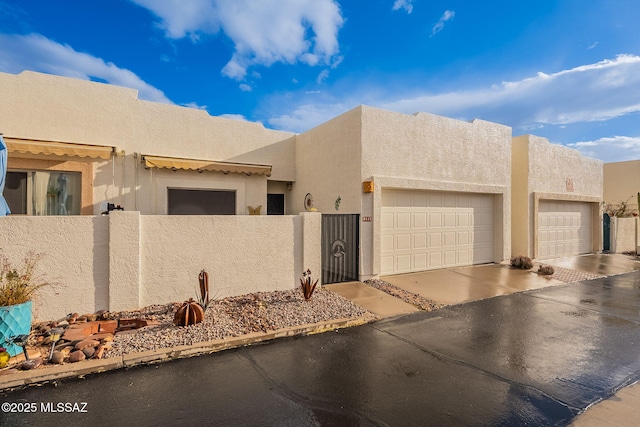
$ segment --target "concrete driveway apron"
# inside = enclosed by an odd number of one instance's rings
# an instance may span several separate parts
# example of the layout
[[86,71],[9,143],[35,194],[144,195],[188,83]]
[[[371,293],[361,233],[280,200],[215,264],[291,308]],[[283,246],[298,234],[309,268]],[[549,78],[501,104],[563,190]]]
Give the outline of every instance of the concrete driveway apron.
[[497,264],[484,265],[443,270],[433,270],[423,272],[381,277],[386,281],[405,290],[415,293],[439,303],[450,305],[467,302],[534,289],[563,284],[563,282],[525,270],[514,269],[507,265]]

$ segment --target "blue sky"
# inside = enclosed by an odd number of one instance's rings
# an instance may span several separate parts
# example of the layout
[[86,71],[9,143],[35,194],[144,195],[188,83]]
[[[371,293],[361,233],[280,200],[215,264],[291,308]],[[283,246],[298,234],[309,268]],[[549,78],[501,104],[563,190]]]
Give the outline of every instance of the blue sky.
[[205,109],[212,115],[260,122],[269,128],[301,133],[360,104],[411,114],[422,111],[464,120],[478,118],[512,126],[514,135],[531,133],[580,150],[586,155],[608,161],[640,159],[640,3],[636,0],[483,1],[451,0],[45,0],[18,1],[0,0],[0,71],[17,74],[24,69],[136,88],[141,99]]

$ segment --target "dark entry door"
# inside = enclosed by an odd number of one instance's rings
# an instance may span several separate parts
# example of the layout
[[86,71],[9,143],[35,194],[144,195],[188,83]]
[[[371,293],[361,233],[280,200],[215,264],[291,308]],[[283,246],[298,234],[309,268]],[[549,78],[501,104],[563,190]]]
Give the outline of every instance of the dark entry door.
[[603,216],[603,251],[605,252],[610,251],[610,218],[608,214],[604,213]]
[[358,255],[359,251],[359,215],[355,214],[322,214],[322,283],[326,284],[357,280],[359,279],[358,269],[359,263]]

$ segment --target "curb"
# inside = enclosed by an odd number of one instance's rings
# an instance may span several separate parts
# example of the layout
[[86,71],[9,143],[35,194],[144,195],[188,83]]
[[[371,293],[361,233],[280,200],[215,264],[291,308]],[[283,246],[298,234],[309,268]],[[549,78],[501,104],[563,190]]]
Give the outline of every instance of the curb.
[[368,314],[355,318],[345,318],[288,327],[265,333],[253,333],[235,337],[209,341],[169,348],[132,353],[107,359],[98,359],[60,365],[39,369],[0,376],[0,391],[2,392],[25,386],[92,374],[141,365],[160,363],[178,359],[192,357],[242,347],[286,337],[311,335],[329,331],[362,325],[377,320],[376,316]]

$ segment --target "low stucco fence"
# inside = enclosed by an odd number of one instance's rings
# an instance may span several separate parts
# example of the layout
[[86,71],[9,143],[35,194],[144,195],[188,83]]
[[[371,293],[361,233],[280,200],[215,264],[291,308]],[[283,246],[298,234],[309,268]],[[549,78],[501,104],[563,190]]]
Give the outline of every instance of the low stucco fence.
[[43,254],[35,272],[56,283],[40,292],[34,303],[34,315],[37,320],[57,319],[71,312],[88,313],[100,310],[121,311],[196,297],[199,272],[204,268],[209,274],[209,285],[212,296],[219,298],[261,291],[285,290],[296,287],[304,269],[308,268],[319,275],[321,266],[321,215],[317,213],[304,213],[294,216],[149,216],[133,212],[113,212],[107,216],[40,217],[12,216],[0,218],[0,252],[5,254],[15,266],[31,251]]
[[611,217],[610,248],[611,252],[621,253],[624,252],[635,252],[638,244],[638,217],[619,218],[617,217]]

